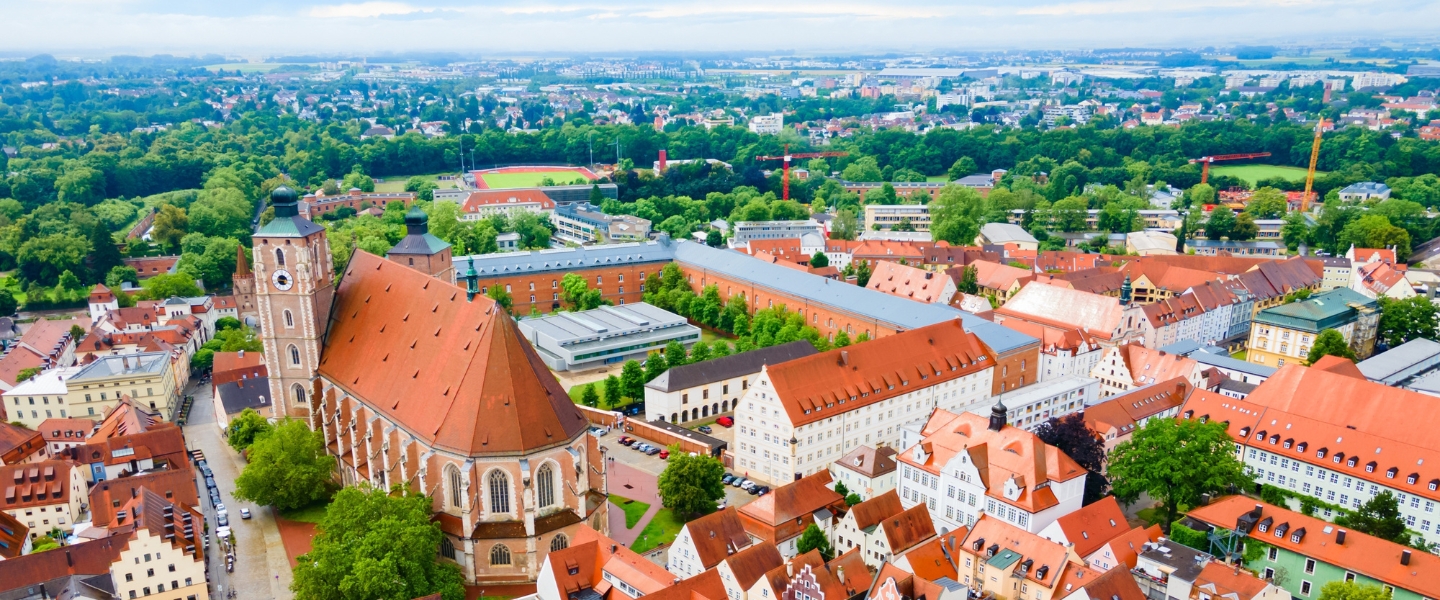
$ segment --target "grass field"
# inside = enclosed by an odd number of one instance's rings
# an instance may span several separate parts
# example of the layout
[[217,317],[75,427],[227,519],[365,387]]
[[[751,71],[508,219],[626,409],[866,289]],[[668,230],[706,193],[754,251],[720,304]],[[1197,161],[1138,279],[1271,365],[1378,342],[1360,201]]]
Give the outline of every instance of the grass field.
[[[404,192],[408,180],[413,176],[394,176],[390,177],[385,177],[383,182],[377,182],[375,186],[375,192],[393,193]],[[439,174],[425,174],[420,176],[437,184],[440,189],[448,189],[454,187],[453,182],[442,182],[437,179],[442,175],[453,175],[454,173],[447,172]]]
[[602,405],[597,407],[606,410],[618,410],[635,402],[622,401],[618,406],[610,407],[603,405],[605,394],[605,380],[602,379],[591,383],[587,383],[579,384],[570,389],[568,393],[572,401],[577,404],[581,404],[581,399],[584,389],[593,385]]
[[309,506],[289,511],[281,511],[281,516],[292,521],[311,523],[319,523],[324,516],[329,503],[327,501]]
[[1306,169],[1296,167],[1269,165],[1236,165],[1232,166],[1212,166],[1210,170],[1213,177],[1222,175],[1236,177],[1246,181],[1252,185],[1261,180],[1277,177],[1282,177],[1291,181],[1303,181],[1306,175]]
[[609,497],[610,502],[620,508],[626,514],[626,528],[631,529],[635,527],[648,509],[650,505],[646,503],[633,500],[613,494]]
[[662,545],[671,543],[678,534],[684,523],[669,509],[661,508],[652,518],[635,542],[631,545],[631,549],[638,553],[643,553]]
[[538,187],[544,178],[548,177],[558,184],[567,184],[577,179],[585,179],[581,174],[571,171],[548,171],[544,172],[524,173],[499,173],[482,175],[483,180],[491,189],[498,189]]

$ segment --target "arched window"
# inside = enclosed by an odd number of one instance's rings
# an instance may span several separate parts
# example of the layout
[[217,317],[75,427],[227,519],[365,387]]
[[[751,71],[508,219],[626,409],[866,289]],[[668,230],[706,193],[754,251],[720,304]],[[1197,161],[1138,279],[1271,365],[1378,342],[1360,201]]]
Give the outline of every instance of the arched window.
[[285,260],[285,256],[283,250],[277,247],[275,251],[276,255],[276,263],[277,267],[284,267],[286,263]]
[[307,398],[304,387],[299,384],[297,384],[292,387],[292,391],[295,403],[300,404],[304,404],[307,402]]
[[511,564],[511,554],[509,548],[503,545],[498,544],[492,548],[490,555],[490,564],[493,566],[503,566]]
[[294,322],[293,315],[291,311],[287,309],[283,311],[284,320],[286,328],[294,328]]
[[489,477],[490,511],[495,514],[510,513],[510,492],[508,480],[508,476],[503,472],[497,470],[492,472]]
[[548,463],[541,466],[537,473],[537,480],[538,502],[539,508],[544,508],[554,504],[555,500],[554,487],[554,471]]
[[456,558],[455,547],[448,537],[442,537],[442,541],[440,547],[440,552],[443,557],[453,560]]
[[563,534],[556,534],[551,543],[550,548],[552,552],[564,549],[568,547],[568,538]]
[[288,349],[289,349],[290,358],[292,366],[299,366],[301,363],[300,354],[298,348],[294,345],[290,345]]
[[463,509],[464,498],[461,483],[461,474],[458,468],[453,465],[446,466],[446,479],[449,487],[448,496],[450,506],[459,509]]

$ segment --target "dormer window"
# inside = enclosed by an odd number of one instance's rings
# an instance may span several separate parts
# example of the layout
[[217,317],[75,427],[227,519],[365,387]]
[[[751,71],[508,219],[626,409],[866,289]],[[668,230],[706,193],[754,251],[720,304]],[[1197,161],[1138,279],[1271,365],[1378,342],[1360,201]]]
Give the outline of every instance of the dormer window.
[[1267,431],[1262,430],[1258,432],[1257,431],[1255,439],[1263,441],[1267,435]]
[[1239,432],[1242,437],[1248,437],[1250,431],[1250,427],[1243,427]]
[[1386,478],[1393,479],[1398,473],[1398,468],[1394,467],[1390,467],[1386,472]]
[[1328,452],[1328,448],[1323,448],[1317,450],[1317,458],[1324,458]]
[[1368,473],[1374,472],[1377,466],[1377,462],[1371,461],[1365,465],[1365,471]]
[[1293,443],[1293,439],[1286,439],[1283,444],[1283,448],[1288,449],[1292,447]]
[[1300,442],[1296,448],[1298,452],[1303,453],[1306,451],[1308,444],[1307,442]]
[[1358,457],[1352,456],[1346,462],[1347,467],[1355,467],[1358,463]]
[[1415,484],[1418,480],[1418,473],[1411,473],[1407,478],[1407,484]]
[[1345,455],[1343,452],[1339,452],[1334,455],[1333,460],[1334,463],[1341,463],[1344,459]]
[[1279,436],[1280,435],[1276,434],[1270,436],[1269,441],[1270,444],[1273,445],[1277,444],[1279,441]]
[[1440,488],[1440,479],[1432,479],[1428,485],[1428,490],[1435,491]]

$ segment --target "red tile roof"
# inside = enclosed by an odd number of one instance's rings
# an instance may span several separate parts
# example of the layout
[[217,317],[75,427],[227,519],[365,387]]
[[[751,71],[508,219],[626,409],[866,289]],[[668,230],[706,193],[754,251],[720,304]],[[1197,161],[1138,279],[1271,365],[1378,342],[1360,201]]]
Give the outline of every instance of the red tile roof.
[[1177,377],[1116,396],[1104,402],[1086,408],[1083,414],[1087,428],[1103,437],[1112,430],[1117,436],[1129,435],[1145,420],[1169,410],[1178,409],[1194,389],[1185,377]]
[[1077,554],[1083,558],[1098,550],[1111,540],[1131,530],[1114,496],[1107,496],[1099,501],[1058,518],[1056,524],[1064,534],[1066,542],[1072,544]]
[[242,352],[215,352],[212,370],[213,385],[219,385],[245,379],[253,379],[259,377],[268,377],[268,370],[264,362],[264,355],[259,352],[252,352],[247,353]]
[[44,441],[41,432],[32,430],[5,422],[0,422],[0,464],[13,464],[21,462],[31,455],[44,449]]
[[[914,447],[926,450],[923,460],[916,457],[916,452],[908,450],[899,455],[901,462],[937,475],[957,453],[966,452],[978,470],[989,497],[1034,513],[1059,504],[1049,484],[1053,481],[1066,481],[1086,475],[1084,469],[1057,448],[1046,444],[1031,432],[1007,425],[997,432],[989,429],[987,417],[967,412],[958,414],[936,409],[921,430],[922,441]],[[1014,501],[1005,497],[1003,482],[1013,477],[1022,491]]]
[[778,488],[754,501],[741,507],[738,512],[747,533],[754,537],[777,545],[801,534],[811,520],[803,519],[824,508],[835,514],[844,506],[844,499],[830,488],[832,479],[828,470],[823,470]]
[[1199,370],[1199,363],[1187,357],[1154,349],[1147,348],[1139,343],[1129,343],[1116,347],[1113,351],[1118,352],[1128,369],[1134,386],[1147,386],[1154,383],[1179,377],[1188,379]]
[[480,211],[482,208],[515,204],[527,204],[538,205],[541,210],[553,210],[556,206],[554,201],[540,189],[488,189],[471,192],[461,206],[461,213],[472,213]]
[[8,513],[0,510],[0,559],[10,560],[21,556],[30,529]]
[[796,427],[903,395],[921,387],[931,386],[991,368],[995,363],[994,356],[975,335],[965,331],[960,320],[956,319],[834,350],[766,367],[769,379],[792,424]]
[[169,501],[193,507],[199,505],[195,473],[186,462],[181,462],[170,469],[126,477],[99,481],[90,487],[89,500],[93,524],[100,527],[108,527],[115,514],[123,505],[139,495],[142,490],[148,489]]
[[946,290],[951,281],[945,274],[925,270],[889,261],[879,261],[875,265],[866,287],[883,293],[924,303],[948,302],[953,294],[953,288]]
[[100,575],[109,576],[111,565],[119,559],[121,553],[128,545],[128,540],[108,537],[102,539],[80,543],[49,551],[29,554],[8,560],[0,561],[0,581],[6,582],[6,587],[12,589],[38,584],[63,577],[75,575],[89,576]]
[[734,506],[701,517],[685,524],[684,529],[688,530],[703,570],[713,568],[732,553],[749,546],[751,542]]
[[468,455],[529,451],[565,443],[586,432],[588,422],[509,317],[491,300],[482,296],[467,302],[463,289],[360,250],[353,257],[339,288],[318,374],[432,446]]
[[70,462],[61,460],[48,460],[32,463],[0,466],[0,488],[4,488],[4,494],[0,498],[0,510],[13,510],[23,508],[68,503],[71,497],[70,473],[72,468],[79,468]]
[[1249,600],[1262,594],[1271,584],[1246,571],[1241,570],[1238,565],[1230,565],[1217,561],[1208,562],[1193,583],[1193,587],[1214,597],[1238,600]]
[[[1239,517],[1260,507],[1261,519],[1272,518],[1274,526],[1263,532],[1254,527],[1247,535],[1271,545],[1370,577],[1390,585],[1428,597],[1440,597],[1440,561],[1440,557],[1330,523],[1323,520],[1240,496],[1230,496],[1191,511],[1188,516],[1214,526],[1235,531]],[[1286,533],[1278,537],[1274,534],[1281,524],[1289,524]],[[1337,535],[1342,529],[1347,531],[1344,543],[1337,543]],[[1409,565],[1400,564],[1404,552],[1410,554]],[[1295,541],[1295,534],[1301,534],[1299,541]]]
[[1018,553],[1022,560],[1017,560],[1006,570],[1012,573],[1018,572],[1023,560],[1033,561],[1024,575],[1025,580],[1060,592],[1057,588],[1064,576],[1066,568],[1074,566],[1068,560],[1068,550],[1062,545],[1028,532],[987,514],[982,514],[969,531],[960,546],[960,552],[977,556],[983,561],[991,556],[990,551],[993,547],[997,553],[1008,550]]

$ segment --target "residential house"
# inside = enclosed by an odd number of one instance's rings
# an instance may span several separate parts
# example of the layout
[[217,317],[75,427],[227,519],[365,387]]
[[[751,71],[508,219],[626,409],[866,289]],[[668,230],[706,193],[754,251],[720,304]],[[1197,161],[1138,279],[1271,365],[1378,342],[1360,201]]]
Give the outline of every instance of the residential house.
[[1292,600],[1292,596],[1269,579],[1262,579],[1238,567],[1215,561],[1206,564],[1194,582],[1189,600]]
[[1130,343],[1107,350],[1090,375],[1102,381],[1101,397],[1109,397],[1178,377],[1187,380],[1192,387],[1199,387],[1202,371],[1200,364],[1193,359],[1159,350],[1149,348],[1137,343]]
[[66,460],[49,460],[34,463],[0,466],[0,483],[5,489],[4,499],[0,499],[0,509],[28,527],[32,538],[49,533],[54,528],[68,533],[84,513],[84,506],[87,502],[88,487],[81,468]]
[[834,600],[860,600],[872,585],[872,576],[861,558],[857,548],[841,553],[827,563],[823,561],[817,549],[791,558],[784,565],[769,571],[754,584],[748,593],[749,599],[802,600],[806,597]]
[[[1395,600],[1417,600],[1440,597],[1440,561],[1440,557],[1343,527],[1335,526],[1321,519],[1240,496],[1229,496],[1192,510],[1188,518],[1213,528],[1219,534],[1236,535],[1263,543],[1264,550],[1256,559],[1247,561],[1246,566],[1297,599],[1318,598],[1325,583],[1346,581],[1382,587]],[[1282,571],[1288,575],[1278,581],[1274,575]],[[1201,587],[1201,577],[1197,577],[1195,588]]]
[[1063,545],[1070,549],[1072,561],[1077,559],[1098,572],[1104,572],[1114,565],[1101,567],[1091,563],[1093,558],[1100,554],[1107,544],[1132,530],[1125,518],[1124,513],[1113,496],[1109,496],[1061,517],[1038,533],[1040,537]]
[[471,191],[464,201],[460,203],[459,215],[461,221],[476,221],[485,219],[493,215],[502,214],[512,218],[523,212],[547,214],[555,209],[556,203],[539,188],[529,189],[490,189]]
[[796,542],[807,527],[814,525],[829,537],[835,517],[844,507],[844,500],[831,489],[831,479],[828,471],[823,470],[780,487],[737,509],[741,522],[746,532],[754,542],[767,542],[774,545],[783,557],[793,557],[798,553]]
[[1406,272],[1396,268],[1389,263],[1381,261],[1377,261],[1361,265],[1354,269],[1351,289],[1371,298],[1383,297],[1400,300],[1417,296],[1414,289],[1406,277]]
[[88,500],[90,522],[93,527],[109,527],[114,524],[123,506],[142,492],[148,490],[170,502],[191,506],[200,506],[198,487],[194,471],[187,462],[181,462],[168,468],[141,473],[132,476],[95,482],[89,489]]
[[970,588],[971,593],[1006,600],[1063,600],[1079,589],[1100,578],[1100,574],[1071,559],[1070,550],[1063,545],[985,513],[973,525],[958,548],[958,569],[962,583]]
[[1215,559],[1210,554],[1173,542],[1161,540],[1142,545],[1132,569],[1134,579],[1148,598],[1159,600],[1189,598],[1194,584],[1206,564]]
[[851,507],[849,512],[837,524],[832,534],[832,545],[839,552],[846,552],[852,549],[858,549],[865,564],[873,569],[879,569],[881,565],[894,562],[909,551],[936,537],[936,530],[925,506],[918,505],[907,509],[903,508],[898,494],[893,490]]
[[749,591],[756,588],[756,583],[769,572],[784,565],[784,560],[774,545],[767,543],[755,543],[746,548],[724,558],[714,570],[718,575],[725,592],[725,599],[730,600],[750,600]]
[[171,363],[174,356],[168,352],[143,352],[135,354],[126,354],[98,357],[92,362],[65,378],[65,404],[69,406],[70,416],[103,417],[115,408],[124,395],[167,419],[179,407],[179,385]]
[[1013,244],[1016,249],[1033,251],[1038,250],[1039,242],[1022,227],[1007,223],[987,223],[981,227],[979,234],[975,241],[975,245],[984,245],[988,244],[1002,246]]
[[44,421],[54,418],[72,418],[73,406],[67,407],[68,388],[67,380],[84,368],[79,366],[52,369],[37,374],[0,395],[0,399],[5,405],[4,413],[11,422],[17,422],[30,429],[37,430]]
[[1067,328],[1045,326],[1035,322],[1011,319],[1006,322],[1007,327],[1040,339],[1042,344],[1040,350],[1040,369],[1037,375],[1040,382],[1075,375],[1087,376],[1098,362],[1104,353],[1104,348],[1096,338],[1079,327]]
[[88,324],[82,319],[70,319],[60,320],[40,319],[31,324],[17,343],[10,346],[0,362],[0,391],[8,391],[16,387],[19,374],[27,369],[45,369],[68,366],[74,363],[75,340],[71,336],[71,327],[76,326],[83,328]]
[[50,459],[51,453],[40,431],[33,430],[6,422],[0,421],[0,465],[11,465],[36,462]]
[[1324,329],[1338,330],[1359,359],[1367,358],[1373,353],[1379,317],[1378,302],[1348,288],[1338,288],[1311,297],[1305,300],[1268,308],[1259,312],[1252,323],[1247,360],[1266,366],[1282,367],[1288,362],[1292,364],[1306,361],[1310,348]]
[[1132,434],[1151,420],[1157,418],[1169,418],[1177,415],[1188,396],[1197,390],[1186,377],[1175,377],[1168,380],[1154,383],[1115,396],[1085,409],[1084,418],[1087,427],[1102,439],[1107,453],[1116,446],[1129,439]]
[[957,291],[955,281],[944,274],[887,261],[876,262],[866,288],[924,303],[949,303]]
[[[979,295],[993,296],[1003,305],[1035,276],[1030,270],[983,260],[973,261],[969,266],[975,268]],[[958,275],[963,278],[963,270]]]
[[978,415],[935,410],[918,430],[906,432],[913,440],[900,455],[900,496],[904,506],[926,505],[936,526],[951,531],[974,525],[982,517],[1001,519],[1025,531],[1038,532],[1060,517],[1081,507],[1086,471],[1057,448],[1044,443],[1032,433],[1008,423],[1007,409],[997,402],[988,420]]
[[[575,533],[568,547],[555,550],[548,554],[538,572],[535,596],[541,600],[570,600],[574,594],[584,594],[596,600],[630,600],[660,592],[676,583],[676,577],[660,566],[583,524]],[[723,598],[712,598],[708,600],[723,600]]]
[[1009,327],[1016,321],[1032,323],[1061,336],[1077,328],[1105,348],[1111,348],[1143,337],[1141,321],[1145,319],[1138,306],[1127,306],[1111,297],[1037,282],[1024,287],[993,313],[993,322]]
[[1349,202],[1358,202],[1371,199],[1388,199],[1391,194],[1391,189],[1383,183],[1375,182],[1358,182],[1342,188],[1338,193],[1341,200]]
[[[992,351],[973,333],[966,332],[960,320],[953,320],[765,367],[735,409],[735,469],[754,479],[774,483],[790,481],[797,476],[829,471],[829,464],[863,444],[900,447],[901,425],[920,418],[935,408],[958,411],[990,397],[997,362]],[[1006,375],[1011,367],[1028,368],[1023,364],[999,366]]]
[[1192,340],[1186,340],[1162,347],[1161,351],[1191,358],[1200,364],[1202,369],[1216,371],[1232,380],[1249,384],[1259,384],[1274,374],[1277,369],[1230,357],[1225,348],[1213,346],[1205,346]]
[[898,204],[894,205],[874,204],[866,204],[864,208],[864,219],[863,226],[865,231],[904,229],[903,225],[909,224],[909,231],[929,232],[931,223],[930,206],[926,204]]
[[860,445],[844,456],[830,464],[829,469],[836,484],[843,484],[848,492],[859,496],[863,502],[895,489],[897,466],[896,456],[897,452],[893,447],[887,446],[874,447],[869,445]]
[[728,557],[750,546],[752,541],[746,532],[735,507],[727,507],[696,519],[685,524],[671,545],[668,554],[668,570],[679,577],[687,579],[714,568]]

